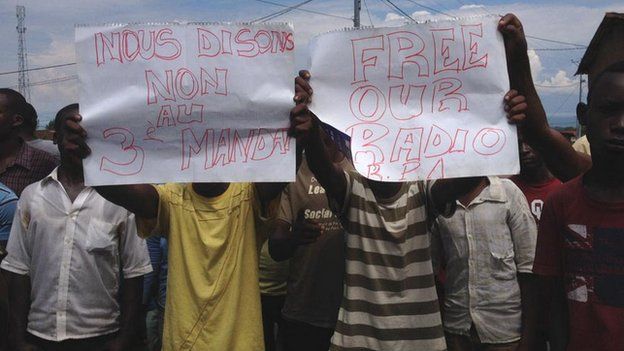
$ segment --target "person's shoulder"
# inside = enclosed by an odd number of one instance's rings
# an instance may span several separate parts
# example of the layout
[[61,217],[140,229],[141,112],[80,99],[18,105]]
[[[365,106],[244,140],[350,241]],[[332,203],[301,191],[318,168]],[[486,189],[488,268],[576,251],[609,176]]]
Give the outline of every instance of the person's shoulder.
[[547,199],[550,202],[567,203],[573,202],[583,195],[583,186],[582,181],[583,177],[582,175],[567,182],[557,185],[553,190],[549,192]]
[[500,181],[499,182],[504,188],[507,193],[515,195],[516,194],[523,194],[522,191],[516,183],[512,180],[508,178],[502,178],[496,177]]

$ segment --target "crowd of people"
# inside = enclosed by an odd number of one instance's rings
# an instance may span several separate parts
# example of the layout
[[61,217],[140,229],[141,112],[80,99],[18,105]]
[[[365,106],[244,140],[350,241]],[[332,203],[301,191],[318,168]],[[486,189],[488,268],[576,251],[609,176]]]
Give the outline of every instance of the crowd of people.
[[377,182],[361,176],[327,136],[307,106],[312,97],[311,72],[301,71],[296,79],[290,133],[297,141],[297,174],[295,183],[233,183],[149,184],[85,187],[81,161],[91,153],[77,103],[61,108],[54,120],[54,148],[32,136],[37,124],[37,112],[17,91],[0,88],[0,245],[5,249],[0,282],[0,349],[20,351],[209,350],[246,351],[404,350],[499,351],[515,350],[624,351],[624,62],[616,62],[591,79],[585,118],[591,156],[577,152],[562,135],[550,127],[531,77],[525,34],[519,19],[510,13],[500,19],[499,29],[504,39],[511,88],[503,100],[509,122],[518,126],[521,169],[520,175],[444,179],[428,182]]

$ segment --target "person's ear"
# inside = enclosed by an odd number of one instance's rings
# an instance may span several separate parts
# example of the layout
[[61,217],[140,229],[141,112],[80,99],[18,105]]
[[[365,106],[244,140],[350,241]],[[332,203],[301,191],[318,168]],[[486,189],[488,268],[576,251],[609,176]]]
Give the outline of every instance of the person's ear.
[[582,102],[579,102],[576,107],[576,116],[579,123],[581,125],[585,126],[587,121],[587,115],[589,108],[587,104]]
[[52,131],[52,138],[53,144],[57,145],[59,144],[58,139],[58,133],[56,131]]
[[16,128],[20,128],[24,122],[24,119],[22,115],[16,113],[16,114],[13,115],[12,127]]

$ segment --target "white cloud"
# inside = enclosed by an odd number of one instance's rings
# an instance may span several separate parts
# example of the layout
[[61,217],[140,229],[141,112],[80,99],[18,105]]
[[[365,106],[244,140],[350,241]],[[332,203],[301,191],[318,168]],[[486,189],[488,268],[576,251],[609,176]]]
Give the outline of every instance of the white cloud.
[[485,7],[484,5],[476,4],[465,4],[467,5],[463,5],[458,9],[462,10],[473,9],[480,9]]
[[535,50],[530,49],[528,52],[529,59],[531,68],[532,77],[534,81],[538,80],[541,74],[543,69],[540,57],[538,55]]

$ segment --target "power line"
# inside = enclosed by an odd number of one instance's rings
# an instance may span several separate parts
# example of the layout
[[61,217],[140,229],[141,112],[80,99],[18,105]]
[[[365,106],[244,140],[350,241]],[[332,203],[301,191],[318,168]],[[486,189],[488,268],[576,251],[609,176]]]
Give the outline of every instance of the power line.
[[[336,15],[318,11],[306,9],[298,8],[293,8],[293,10],[310,13],[336,18],[343,19],[351,21],[352,19],[348,17],[344,16]],[[293,7],[287,5],[276,3],[271,1],[263,0],[255,0],[255,1],[272,5],[282,7],[289,8]]]
[[580,50],[584,50],[587,48],[581,47],[574,47],[570,48],[533,48],[529,50],[540,51],[571,51]]
[[573,89],[568,95],[566,98],[559,106],[552,115],[554,115],[558,113],[561,109],[567,102],[570,98],[575,92]]
[[432,7],[421,4],[413,0],[407,0],[410,2],[420,7],[440,14],[445,15],[451,18],[457,18],[447,13],[436,9]]
[[[68,81],[78,79],[78,75],[70,75],[72,76],[67,76],[50,79],[36,82],[33,82],[28,85],[31,86],[29,87],[46,85],[53,84]],[[13,86],[12,88],[16,87],[17,86]]]
[[40,67],[34,68],[30,68],[22,71],[20,70],[5,72],[0,72],[0,75],[17,74],[22,72],[26,72],[42,70],[56,68],[74,65],[76,64],[74,61],[73,63],[69,63],[54,65]]
[[367,12],[369,20],[371,27],[375,27],[374,26],[371,15],[369,9],[369,8],[367,4],[367,0],[363,0],[365,8]]
[[587,48],[587,46],[585,45],[578,44],[567,42],[556,40],[539,37],[526,34],[525,33],[525,37],[538,40],[554,43],[556,43],[566,45],[575,46],[581,48]]
[[385,0],[385,2],[397,11],[402,15],[410,19],[411,21],[416,22],[412,17],[396,5],[390,0]]
[[311,2],[312,0],[306,0],[298,4],[291,6],[289,6],[284,9],[273,13],[256,19],[251,21],[252,23],[255,22],[265,22],[275,18],[281,16],[298,8],[299,7]]

